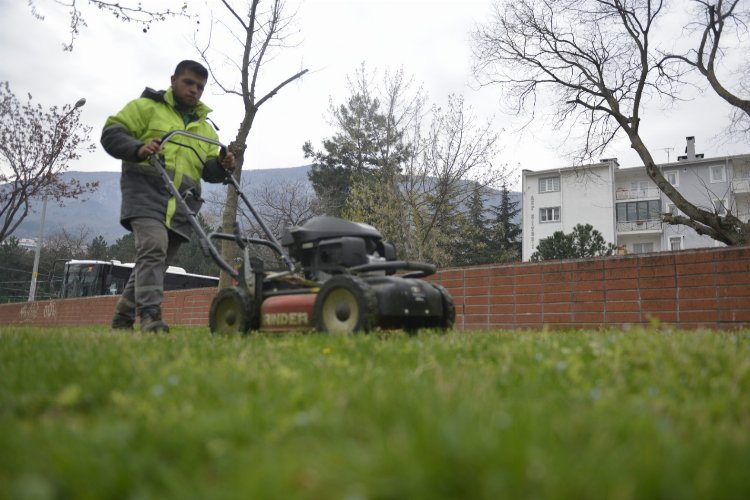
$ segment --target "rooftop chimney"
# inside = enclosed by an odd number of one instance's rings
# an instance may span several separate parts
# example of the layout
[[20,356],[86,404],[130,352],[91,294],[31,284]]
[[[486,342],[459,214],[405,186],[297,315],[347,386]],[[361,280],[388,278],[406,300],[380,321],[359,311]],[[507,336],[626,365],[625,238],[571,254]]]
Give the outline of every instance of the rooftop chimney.
[[602,158],[601,160],[600,158],[600,163],[609,163],[613,164],[616,169],[619,168],[619,163],[617,158]]
[[683,161],[685,160],[690,161],[694,160],[698,158],[703,158],[703,154],[696,155],[695,150],[695,136],[689,136],[685,138],[687,142],[685,150],[686,155],[682,156],[678,156],[678,161]]

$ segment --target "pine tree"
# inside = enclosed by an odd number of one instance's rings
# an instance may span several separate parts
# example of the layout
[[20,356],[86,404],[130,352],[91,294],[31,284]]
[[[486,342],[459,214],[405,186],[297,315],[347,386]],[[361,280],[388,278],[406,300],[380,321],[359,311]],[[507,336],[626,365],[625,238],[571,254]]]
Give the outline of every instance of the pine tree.
[[92,260],[110,260],[109,246],[103,236],[100,235],[94,238],[88,248],[88,258]]
[[502,187],[500,204],[495,207],[491,207],[490,211],[493,216],[489,228],[488,247],[489,245],[490,262],[508,262],[520,260],[521,256],[521,225],[513,222],[521,210],[518,201],[511,200],[511,194],[505,182]]

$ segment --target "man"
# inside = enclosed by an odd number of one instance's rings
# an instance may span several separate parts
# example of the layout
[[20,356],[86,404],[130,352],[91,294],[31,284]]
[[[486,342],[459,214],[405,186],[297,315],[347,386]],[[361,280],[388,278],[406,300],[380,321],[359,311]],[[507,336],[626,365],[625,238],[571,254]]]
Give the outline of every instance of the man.
[[155,91],[147,87],[139,98],[131,101],[118,113],[107,119],[101,137],[102,146],[112,157],[122,160],[121,187],[122,199],[120,223],[134,234],[136,251],[135,267],[116,306],[111,325],[113,329],[132,330],[137,314],[140,315],[140,328],[142,332],[170,331],[161,317],[163,294],[164,274],[182,242],[189,240],[191,229],[186,213],[178,208],[155,167],[149,161],[149,157],[157,152],[164,155],[166,169],[180,193],[192,189],[197,196],[188,198],[188,204],[196,213],[200,207],[200,188],[201,178],[209,182],[221,182],[228,171],[233,171],[235,159],[233,153],[220,154],[218,147],[183,136],[179,138],[179,142],[193,147],[200,155],[187,148],[169,142],[161,149],[160,138],[172,130],[179,129],[217,140],[216,132],[206,119],[210,109],[200,100],[209,76],[206,68],[194,61],[186,60],[178,64],[171,79],[171,87],[165,91]]

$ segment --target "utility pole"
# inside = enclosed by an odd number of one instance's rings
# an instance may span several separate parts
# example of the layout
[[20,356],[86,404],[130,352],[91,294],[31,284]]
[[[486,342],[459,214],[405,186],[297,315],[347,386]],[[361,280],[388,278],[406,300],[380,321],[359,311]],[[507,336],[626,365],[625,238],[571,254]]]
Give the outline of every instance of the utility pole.
[[[36,292],[38,277],[38,270],[40,257],[40,253],[43,240],[44,225],[45,223],[48,196],[44,195],[43,200],[43,204],[41,216],[39,236],[36,243],[34,262],[28,300],[30,302],[34,301]],[[77,109],[83,106],[86,102],[85,98],[80,98],[75,104],[56,124],[54,132],[56,136],[58,126],[72,113]],[[55,157],[59,154],[59,150]]]
[[30,288],[28,301],[31,302],[35,300],[36,289],[38,278],[38,269],[40,257],[40,252],[42,244],[48,197],[45,195],[43,199],[39,236],[36,243],[35,253],[33,267],[32,278]]

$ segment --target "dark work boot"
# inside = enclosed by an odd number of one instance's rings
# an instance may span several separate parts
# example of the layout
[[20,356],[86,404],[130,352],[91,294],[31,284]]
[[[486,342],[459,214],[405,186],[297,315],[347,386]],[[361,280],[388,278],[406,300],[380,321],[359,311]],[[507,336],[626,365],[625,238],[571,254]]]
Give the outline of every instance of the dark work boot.
[[114,314],[111,323],[111,329],[114,331],[132,331],[135,321],[135,305],[123,297],[122,296],[116,305]]
[[111,324],[111,329],[118,331],[124,330],[125,331],[132,331],[134,324],[134,319],[126,316],[120,313],[115,313],[112,319]]
[[169,326],[161,319],[161,312],[159,308],[146,308],[141,313],[141,318],[140,329],[142,333],[169,333]]

